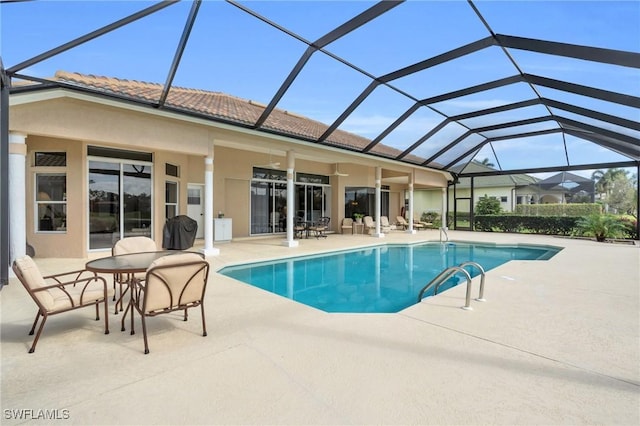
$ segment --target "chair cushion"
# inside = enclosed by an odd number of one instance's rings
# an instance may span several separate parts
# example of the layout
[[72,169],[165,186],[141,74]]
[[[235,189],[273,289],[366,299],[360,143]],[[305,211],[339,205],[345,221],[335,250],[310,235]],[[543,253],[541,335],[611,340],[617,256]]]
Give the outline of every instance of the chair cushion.
[[[37,291],[32,294],[48,312],[53,312],[68,308],[72,306],[72,300],[74,306],[86,305],[95,303],[95,301],[104,299],[104,285],[102,281],[94,281],[87,285],[86,282],[81,282],[75,285],[66,285],[64,286],[67,293],[58,288],[52,288],[45,291]],[[16,266],[24,278],[23,285],[33,291],[33,290],[55,284],[54,281],[47,282],[42,275],[32,258],[27,256],[15,260]],[[108,286],[107,291],[108,297],[113,295],[113,289]],[[83,296],[82,292],[85,285],[86,289]]]
[[[164,256],[158,259],[151,264],[147,270],[145,286],[145,313],[168,308],[172,309],[182,305],[201,301],[203,297],[204,287],[206,280],[206,269],[202,265],[207,263],[201,256],[195,253],[182,253]],[[155,269],[162,266],[162,269]]]
[[136,237],[128,237],[117,241],[113,247],[113,254],[117,255],[142,252],[155,251],[157,250],[157,246],[154,240],[147,237],[140,236]]
[[[102,281],[92,281],[87,286],[85,282],[78,283],[74,286],[68,285],[65,288],[69,295],[68,295],[61,290],[56,288],[49,290],[54,300],[54,307],[48,311],[57,311],[71,307],[72,305],[71,301],[73,301],[73,306],[81,306],[93,304],[97,301],[102,301],[104,298],[104,285]],[[107,297],[111,297],[114,291],[111,286],[107,286]],[[86,288],[83,295],[82,292],[86,285]]]
[[[24,280],[22,283],[28,290],[32,291],[38,288],[48,286],[42,275],[38,267],[30,256],[24,256],[15,260],[14,263],[22,276]],[[48,312],[55,307],[54,297],[48,291],[41,291],[33,293],[33,295],[42,305]]]

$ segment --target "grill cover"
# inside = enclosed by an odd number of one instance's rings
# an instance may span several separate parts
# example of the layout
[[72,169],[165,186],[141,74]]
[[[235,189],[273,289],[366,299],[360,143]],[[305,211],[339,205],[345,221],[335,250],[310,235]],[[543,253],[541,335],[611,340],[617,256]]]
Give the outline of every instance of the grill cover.
[[196,221],[185,215],[179,215],[167,220],[164,227],[163,236],[163,243],[162,247],[171,250],[183,250],[191,248],[194,244],[195,239],[198,227]]

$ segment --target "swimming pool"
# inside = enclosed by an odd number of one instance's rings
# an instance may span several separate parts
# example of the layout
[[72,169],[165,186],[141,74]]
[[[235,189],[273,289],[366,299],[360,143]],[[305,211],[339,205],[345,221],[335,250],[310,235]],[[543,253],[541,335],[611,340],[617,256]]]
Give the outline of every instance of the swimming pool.
[[[511,260],[548,260],[561,250],[557,247],[483,244],[459,242],[443,243],[426,243],[415,245],[383,245],[354,250],[342,251],[319,255],[291,258],[282,260],[225,267],[219,273],[262,289],[327,312],[376,313],[388,313],[397,312],[414,304],[421,289],[446,268],[468,261],[477,262],[487,271]],[[465,280],[460,273],[453,276],[439,287],[439,293]],[[478,274],[477,268],[468,269],[472,277]],[[425,297],[433,295],[425,292]]]

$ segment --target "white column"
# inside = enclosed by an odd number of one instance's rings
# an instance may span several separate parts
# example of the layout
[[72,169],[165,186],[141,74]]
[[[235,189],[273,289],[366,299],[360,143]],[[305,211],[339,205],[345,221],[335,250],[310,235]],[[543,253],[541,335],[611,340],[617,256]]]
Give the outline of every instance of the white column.
[[372,236],[379,238],[386,236],[380,232],[381,201],[381,167],[377,166],[375,172],[375,214],[374,218],[375,222],[375,231]]
[[207,157],[205,157],[205,174],[204,178],[205,182],[204,195],[204,239],[205,241],[203,250],[204,256],[216,256],[220,254],[220,249],[213,247],[213,210],[214,192],[213,188],[214,166],[214,144],[212,142],[209,148],[209,153]]
[[447,208],[447,188],[442,188],[442,198],[441,219],[442,217],[441,223],[442,221],[441,227],[447,230],[447,213],[448,215]]
[[[9,152],[8,177],[10,182],[8,195],[10,202],[8,207],[9,213],[9,260],[10,264],[16,259],[26,255],[26,186],[25,182],[26,176],[26,156],[27,152],[26,139],[27,135],[18,133],[9,133]],[[13,273],[10,268],[10,277]]]
[[289,247],[297,247],[299,243],[298,241],[294,239],[294,228],[295,200],[295,196],[294,192],[295,188],[294,176],[295,160],[295,154],[294,150],[289,150],[287,153],[287,207],[286,221],[287,227],[287,239],[282,242],[282,245]]
[[406,232],[410,234],[414,234],[417,232],[413,228],[413,207],[414,209],[413,202],[413,193],[414,181],[413,170],[409,175],[408,191],[409,193],[409,203],[407,215],[408,228]]

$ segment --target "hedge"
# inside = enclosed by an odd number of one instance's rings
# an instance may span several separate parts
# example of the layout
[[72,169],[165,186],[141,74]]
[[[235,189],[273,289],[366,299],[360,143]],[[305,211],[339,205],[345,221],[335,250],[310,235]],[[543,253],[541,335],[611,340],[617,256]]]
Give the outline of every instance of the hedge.
[[525,216],[588,216],[592,214],[602,214],[602,205],[594,203],[570,203],[568,204],[517,204],[514,212],[515,214]]
[[474,227],[475,231],[498,232],[531,233],[540,234],[569,236],[574,234],[574,230],[578,221],[583,217],[581,216],[532,216],[510,215],[474,215]]
[[[551,235],[572,236],[577,234],[577,223],[584,216],[523,216],[508,214],[504,215],[474,215],[474,230],[478,231],[495,232],[529,233]],[[637,230],[637,219],[630,216],[619,216],[618,220],[622,223],[624,231],[622,238],[629,239],[638,239]]]

